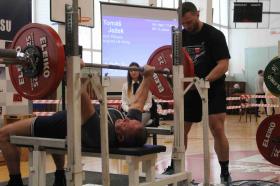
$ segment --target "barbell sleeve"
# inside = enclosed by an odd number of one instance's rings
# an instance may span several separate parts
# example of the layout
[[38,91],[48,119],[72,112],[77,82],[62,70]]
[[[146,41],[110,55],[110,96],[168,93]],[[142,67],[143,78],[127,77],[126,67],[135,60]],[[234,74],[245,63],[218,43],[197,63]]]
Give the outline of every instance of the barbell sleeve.
[[[103,64],[97,64],[89,63],[85,63],[85,67],[101,68],[110,69],[127,70],[134,70],[142,72],[144,71],[144,67],[138,67],[140,68],[135,67],[121,66],[117,65]],[[170,75],[170,71],[161,69],[155,69],[154,72],[156,73]]]
[[17,51],[12,49],[0,49],[0,57],[3,58],[16,58],[17,56]]
[[25,60],[25,56],[26,57],[24,53],[16,51],[17,50],[11,49],[0,49],[0,58],[11,58],[15,59],[16,58],[21,60]]
[[16,58],[0,58],[0,64],[7,65],[5,66],[12,65],[25,65],[27,62],[20,60]]

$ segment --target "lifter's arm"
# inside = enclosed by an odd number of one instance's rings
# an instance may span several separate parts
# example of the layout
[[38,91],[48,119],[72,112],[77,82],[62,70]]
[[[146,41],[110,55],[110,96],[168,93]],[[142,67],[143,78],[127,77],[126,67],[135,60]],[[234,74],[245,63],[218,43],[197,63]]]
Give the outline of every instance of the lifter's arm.
[[150,87],[152,81],[152,77],[154,72],[154,67],[147,65],[144,66],[144,71],[143,76],[144,76],[143,80],[140,85],[135,95],[134,99],[131,104],[129,109],[137,109],[141,111],[143,111],[143,108],[147,99],[149,91],[149,87]]
[[[81,93],[81,116],[82,124],[84,124],[95,112],[96,111],[95,108],[91,102],[90,94],[87,91],[87,89],[80,89],[82,90]],[[85,64],[83,60],[81,60],[80,63],[81,70],[84,66],[85,68]]]

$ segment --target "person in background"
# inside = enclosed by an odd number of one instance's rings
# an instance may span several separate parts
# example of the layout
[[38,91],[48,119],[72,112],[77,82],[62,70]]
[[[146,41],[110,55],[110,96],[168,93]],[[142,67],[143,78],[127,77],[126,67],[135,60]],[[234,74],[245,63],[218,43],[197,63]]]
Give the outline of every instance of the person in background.
[[241,90],[240,85],[237,83],[236,82],[233,86],[233,89],[232,94],[237,94],[242,93]]
[[[127,74],[127,82],[123,84],[122,90],[121,105],[122,110],[126,113],[127,113],[130,106],[135,97],[135,94],[137,90],[143,79],[143,77],[141,73],[139,71],[135,70],[129,70]],[[148,94],[148,97],[146,101],[143,109],[142,118],[142,122],[144,125],[147,124],[151,117],[150,108],[151,110],[152,104],[152,95],[150,91]],[[134,67],[138,68],[140,67],[138,63],[134,62],[133,62],[128,66],[130,67]]]
[[[280,102],[279,97],[273,97],[273,94],[270,92],[264,82],[263,87],[263,89],[265,93],[266,101],[267,104],[272,104],[277,106],[277,105],[279,106],[280,104]],[[280,114],[280,110],[279,107],[271,107],[267,107],[266,112],[267,110],[267,115],[270,116],[276,114]]]
[[[264,83],[264,79],[263,74],[264,76],[264,72],[263,70],[259,70],[258,72],[258,76],[256,78],[256,95],[263,96],[265,95],[264,88],[263,90]],[[262,100],[263,104],[266,104],[266,99],[264,98],[256,98],[256,103],[259,104]],[[259,112],[259,108],[257,105],[256,109],[256,113],[255,113],[257,117],[260,117]],[[266,115],[267,114],[266,107],[264,107],[265,111]]]

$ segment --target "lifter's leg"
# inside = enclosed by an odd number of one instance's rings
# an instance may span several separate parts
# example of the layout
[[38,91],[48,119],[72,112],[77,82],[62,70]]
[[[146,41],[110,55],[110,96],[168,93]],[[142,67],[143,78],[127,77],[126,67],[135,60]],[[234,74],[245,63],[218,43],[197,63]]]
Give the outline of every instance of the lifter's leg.
[[18,186],[22,185],[22,182],[20,174],[20,154],[16,146],[11,144],[10,145],[9,139],[10,141],[10,135],[14,135],[29,136],[31,135],[31,127],[30,127],[33,120],[33,118],[30,118],[22,120],[12,123],[5,126],[0,129],[0,148],[6,161],[8,169],[10,175],[10,179],[9,184],[14,185],[18,185]]
[[65,163],[65,155],[57,154],[52,154],[53,159],[56,166],[55,178],[54,185],[55,186],[66,186],[66,180],[64,167]]

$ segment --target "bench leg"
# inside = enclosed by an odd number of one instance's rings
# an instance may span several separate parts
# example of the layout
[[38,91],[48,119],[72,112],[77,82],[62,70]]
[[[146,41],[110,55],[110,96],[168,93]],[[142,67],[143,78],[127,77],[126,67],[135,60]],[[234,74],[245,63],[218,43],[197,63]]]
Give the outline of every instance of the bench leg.
[[33,150],[35,151],[30,151],[29,156],[29,181],[28,185],[31,186],[45,186],[46,184],[46,175],[45,170],[46,156],[46,152],[44,151],[37,151]]
[[149,160],[144,160],[142,164],[143,170],[143,171],[146,175],[146,182],[151,182],[155,181],[155,169],[156,155],[155,155]]
[[153,145],[157,145],[157,134],[153,134]]
[[126,157],[126,159],[128,166],[128,174],[129,186],[138,186],[140,184],[139,179],[139,161],[137,157]]

